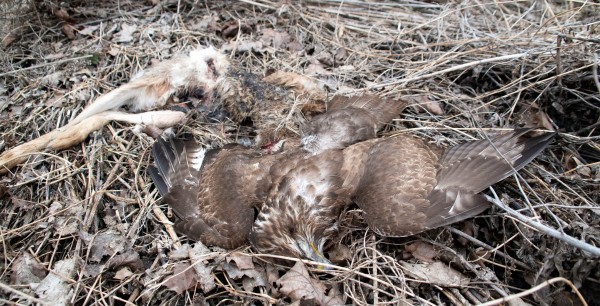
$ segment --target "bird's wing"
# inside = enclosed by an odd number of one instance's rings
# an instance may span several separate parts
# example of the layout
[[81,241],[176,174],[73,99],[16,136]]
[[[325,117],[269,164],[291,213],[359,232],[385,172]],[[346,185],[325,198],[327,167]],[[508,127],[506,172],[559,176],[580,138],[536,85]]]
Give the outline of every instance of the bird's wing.
[[[436,184],[436,166],[439,156],[423,142],[413,137],[402,135],[398,135],[393,137],[376,139],[366,151],[366,157],[358,185],[353,194],[353,200],[365,213],[365,218],[370,227],[378,233],[387,236],[401,236],[410,235],[422,231],[428,216],[425,213],[430,204],[427,197]],[[353,149],[356,145],[344,150]]]
[[233,145],[205,152],[201,145],[193,141],[182,141],[181,140],[159,140],[153,147],[153,151],[156,167],[149,169],[151,176],[163,198],[179,218],[175,226],[178,231],[192,239],[226,248],[234,248],[245,243],[254,219],[253,206],[256,202],[256,178],[268,171],[260,168],[255,155],[252,151],[241,146]]
[[426,212],[427,217],[426,228],[433,228],[446,225],[477,215],[489,207],[488,201],[478,193],[522,168],[547,147],[554,137],[556,133],[546,133],[535,137],[531,137],[531,131],[527,129],[521,129],[487,139],[469,142],[446,149],[441,157],[436,186],[429,196],[430,205]]
[[440,161],[441,168],[438,177],[438,189],[454,188],[460,188],[477,193],[517,171],[528,163],[547,147],[556,133],[547,133],[532,138],[530,129],[518,129],[492,138],[473,141],[451,147],[445,150]]
[[521,168],[535,157],[549,144],[554,134],[530,137],[527,130],[518,130],[511,133],[492,138],[491,142],[486,140],[470,142],[441,151],[413,137],[400,135],[379,140],[368,149],[368,155],[360,181],[354,193],[354,200],[366,214],[366,219],[371,228],[381,234],[388,236],[406,236],[429,229],[453,223],[475,216],[489,207],[488,201],[479,192],[509,175],[513,171]]
[[199,212],[196,204],[197,200],[197,195],[200,179],[200,171],[205,157],[206,151],[201,145],[193,141],[187,141],[171,138],[167,139],[159,138],[152,147],[152,154],[154,158],[154,166],[151,166],[148,170],[155,185],[160,193],[174,210],[177,215],[181,218],[191,215],[197,215]]

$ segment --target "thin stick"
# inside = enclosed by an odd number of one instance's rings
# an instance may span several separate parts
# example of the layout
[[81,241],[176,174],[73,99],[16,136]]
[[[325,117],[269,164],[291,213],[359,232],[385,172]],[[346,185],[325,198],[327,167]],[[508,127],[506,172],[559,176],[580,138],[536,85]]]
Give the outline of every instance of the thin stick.
[[178,248],[181,247],[181,243],[172,225],[172,223],[160,209],[157,205],[154,205],[152,209],[152,210],[155,215],[159,220],[165,227],[165,229],[173,241],[173,245]]
[[[568,235],[525,216],[509,207],[500,201],[492,188],[490,188],[494,194],[494,198],[486,195],[485,196],[488,200],[505,211],[510,215],[523,223],[551,236],[579,249],[583,250],[582,254],[588,256],[593,256],[600,257],[600,248]],[[586,254],[586,252],[591,254]]]
[[454,66],[438,71],[427,74],[422,75],[387,83],[377,84],[369,87],[369,89],[373,89],[380,88],[392,85],[403,85],[418,80],[425,79],[444,74],[449,72],[461,70],[465,70],[467,68],[487,63],[494,62],[502,61],[519,58],[532,54],[525,51],[525,53],[512,54],[491,58],[480,60],[475,61],[459,65]]
[[0,77],[21,72],[24,71],[31,70],[44,67],[58,64],[66,62],[79,60],[81,59],[85,59],[93,57],[93,55],[87,55],[79,57],[78,57],[61,60],[56,61],[33,66],[15,70],[3,73],[0,73]]
[[501,304],[533,293],[556,282],[565,282],[575,293],[578,297],[583,306],[587,306],[588,305],[584,298],[573,284],[568,280],[562,277],[557,277],[546,281],[536,286],[524,291],[517,294],[512,295],[504,297],[484,303],[480,304],[480,306],[489,306]]
[[20,296],[21,297],[30,301],[43,305],[49,305],[49,303],[24,293],[13,288],[1,282],[0,283],[0,288]]
[[522,262],[513,258],[512,257],[481,241],[461,231],[450,226],[446,228],[451,232],[460,236],[463,238],[468,240],[473,243],[486,249],[494,254],[499,256],[513,263],[517,266],[528,271],[531,271],[531,267],[528,266]]

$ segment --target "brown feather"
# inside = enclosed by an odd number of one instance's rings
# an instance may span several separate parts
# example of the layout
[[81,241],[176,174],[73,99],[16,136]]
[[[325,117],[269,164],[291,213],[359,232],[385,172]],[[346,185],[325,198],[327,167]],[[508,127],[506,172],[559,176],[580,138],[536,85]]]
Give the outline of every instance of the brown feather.
[[[410,136],[400,135],[373,141],[367,151],[368,157],[364,162],[361,178],[353,197],[359,207],[365,211],[368,224],[377,232],[386,236],[406,236],[473,217],[488,208],[490,204],[478,192],[503,179],[529,162],[549,144],[553,137],[552,133],[530,138],[528,130],[517,130],[488,140],[480,140],[459,145],[442,151]],[[354,145],[345,150],[355,150]],[[364,144],[362,149],[359,153],[364,155]],[[360,169],[359,165],[352,167]]]
[[406,106],[405,102],[383,98],[370,94],[366,94],[358,96],[350,97],[336,96],[329,102],[329,108],[327,112],[316,116],[301,129],[302,138],[301,143],[306,150],[315,154],[330,149],[341,149],[358,142],[376,137],[376,132],[400,113]]
[[[377,130],[394,117],[403,106],[371,95],[350,98],[334,98],[327,113],[315,116],[303,129],[302,147],[294,145],[276,154],[260,154],[264,151],[232,145],[204,152],[198,143],[172,140],[160,140],[153,146],[156,168],[150,170],[158,189],[180,219],[176,224],[177,230],[195,240],[227,248],[233,248],[249,242],[260,252],[289,256],[319,258],[324,244],[336,231],[338,217],[342,209],[354,201],[364,210],[367,223],[377,233],[387,236],[406,236],[469,218],[488,208],[489,204],[479,192],[524,166],[543,150],[552,139],[553,133],[531,138],[528,130],[518,130],[486,140],[473,141],[443,150],[407,134],[375,139]],[[231,97],[229,108],[237,108],[239,116],[257,116],[261,107],[234,103],[237,98]],[[269,132],[268,121],[255,120]],[[248,103],[263,103],[248,97]],[[266,115],[280,113],[280,109]],[[254,209],[259,211],[254,219]],[[204,158],[198,163],[199,154]],[[293,145],[297,140],[289,139]]]
[[313,243],[320,249],[326,241],[336,229],[337,225],[333,222],[339,214],[342,208],[350,202],[349,193],[342,188],[343,180],[339,175],[343,162],[343,153],[339,150],[329,150],[317,155],[301,151],[282,159],[272,166],[270,174],[271,180],[271,186],[265,199],[265,203],[257,218],[249,237],[251,243],[259,251],[272,254],[292,256],[304,253],[299,245]]
[[177,221],[175,228],[192,239],[202,241],[208,244],[228,248],[234,248],[246,243],[248,234],[254,221],[254,207],[260,203],[256,195],[258,191],[256,182],[268,174],[269,164],[274,162],[274,158],[260,159],[258,153],[239,145],[231,145],[204,153],[199,144],[193,141],[167,140],[158,140],[153,147],[156,168],[151,168],[150,173],[165,201],[170,205],[181,220]]
[[333,97],[331,101],[328,104],[328,111],[347,108],[354,108],[366,110],[374,117],[377,124],[377,130],[381,129],[384,125],[388,123],[404,110],[408,104],[406,101],[382,97],[372,94],[366,94],[349,97],[338,95]]

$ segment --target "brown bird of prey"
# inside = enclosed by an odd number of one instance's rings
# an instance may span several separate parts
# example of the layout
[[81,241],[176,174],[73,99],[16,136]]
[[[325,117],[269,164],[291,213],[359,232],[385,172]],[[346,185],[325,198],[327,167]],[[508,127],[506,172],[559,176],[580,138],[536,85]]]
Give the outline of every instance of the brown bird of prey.
[[179,219],[174,226],[179,232],[207,244],[232,249],[249,241],[258,252],[299,258],[305,258],[324,263],[323,247],[336,231],[338,217],[343,208],[354,202],[364,211],[369,228],[384,236],[406,236],[475,216],[489,207],[488,201],[478,193],[526,165],[548,145],[554,134],[531,137],[529,130],[517,130],[485,140],[479,140],[444,149],[439,148],[412,136],[401,134],[384,138],[373,138],[382,121],[394,116],[401,107],[381,99],[364,97],[354,99],[341,99],[341,104],[314,118],[303,130],[302,147],[273,154],[263,154],[258,150],[232,145],[207,151],[194,141],[160,140],[152,147],[156,168],[149,169],[152,178],[166,202],[172,207]]

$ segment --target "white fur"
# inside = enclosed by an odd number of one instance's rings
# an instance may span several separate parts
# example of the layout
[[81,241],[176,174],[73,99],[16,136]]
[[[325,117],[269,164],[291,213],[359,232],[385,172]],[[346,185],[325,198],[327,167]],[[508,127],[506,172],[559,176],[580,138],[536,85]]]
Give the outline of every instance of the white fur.
[[[179,89],[201,86],[205,90],[212,90],[223,78],[229,67],[229,62],[226,56],[211,47],[203,49],[199,48],[191,51],[188,56],[178,56],[136,74],[131,81],[100,97],[81,112],[70,124],[75,124],[96,114],[109,110],[117,109],[124,106],[128,106],[135,111],[143,111],[164,106],[170,96]],[[156,89],[152,89],[151,86],[160,86],[165,83],[170,84],[165,92],[160,92]],[[209,73],[208,61],[212,61],[214,66],[217,77]]]

